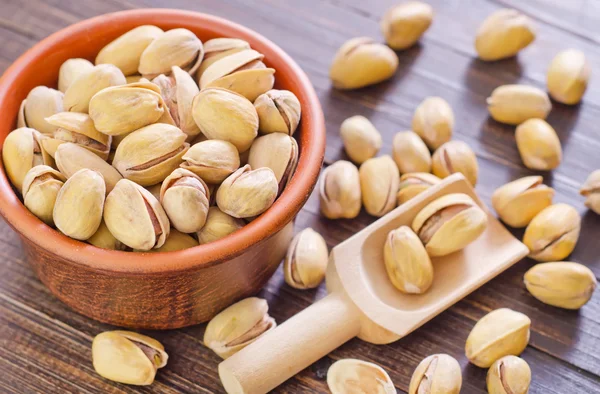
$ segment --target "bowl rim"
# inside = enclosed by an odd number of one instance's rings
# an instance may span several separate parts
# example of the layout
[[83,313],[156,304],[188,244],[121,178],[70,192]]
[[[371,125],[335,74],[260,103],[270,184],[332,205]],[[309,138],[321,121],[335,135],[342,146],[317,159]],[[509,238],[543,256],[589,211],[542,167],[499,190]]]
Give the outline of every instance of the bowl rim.
[[[272,62],[276,58],[278,65],[277,72],[287,75],[303,103],[301,149],[297,170],[285,190],[266,212],[239,230],[220,240],[180,251],[156,253],[135,253],[101,249],[85,243],[71,239],[45,224],[27,210],[13,190],[4,170],[4,164],[0,164],[0,213],[11,227],[23,238],[48,252],[76,264],[82,264],[96,270],[121,274],[125,273],[138,274],[167,273],[191,269],[204,268],[223,263],[241,254],[248,248],[265,240],[280,230],[295,217],[304,205],[317,182],[325,151],[325,122],[319,99],[309,78],[293,59],[277,45],[262,35],[237,23],[208,14],[184,10],[148,8],[123,11],[105,14],[81,21],[56,32],[36,44],[19,57],[4,73],[0,79],[0,109],[11,94],[12,81],[43,54],[56,47],[70,37],[88,34],[89,30],[97,30],[108,23],[113,25],[123,21],[136,21],[140,24],[159,23],[147,21],[159,18],[176,18],[187,23],[202,23],[220,35],[244,38],[255,45],[272,53],[266,62]],[[8,116],[12,122],[17,117]]]

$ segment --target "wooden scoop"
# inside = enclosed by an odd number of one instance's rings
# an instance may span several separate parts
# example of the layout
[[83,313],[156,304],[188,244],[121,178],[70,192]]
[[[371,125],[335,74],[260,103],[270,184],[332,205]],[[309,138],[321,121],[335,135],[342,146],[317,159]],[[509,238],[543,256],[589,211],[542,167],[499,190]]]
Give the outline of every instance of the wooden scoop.
[[[390,343],[410,333],[527,255],[528,248],[513,237],[482,203],[469,183],[459,174],[455,174],[420,194],[332,249],[327,274],[327,287],[330,294],[291,318],[219,365],[220,378],[228,393],[261,394],[267,392],[356,336],[366,341],[377,344]],[[449,193],[464,193],[472,197],[488,214],[488,224],[484,233],[462,251],[432,259],[434,267],[434,281],[430,289],[423,295],[404,295],[392,285],[386,273],[383,258],[384,243],[389,232],[403,225],[410,226],[417,213],[431,201]]]

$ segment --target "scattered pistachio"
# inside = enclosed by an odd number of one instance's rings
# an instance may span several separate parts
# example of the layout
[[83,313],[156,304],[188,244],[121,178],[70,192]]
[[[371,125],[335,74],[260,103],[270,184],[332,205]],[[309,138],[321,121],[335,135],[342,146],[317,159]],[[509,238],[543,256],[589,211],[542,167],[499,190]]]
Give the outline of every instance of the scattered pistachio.
[[535,29],[530,18],[514,9],[502,9],[495,12],[485,19],[477,32],[475,43],[475,48],[480,59],[487,61],[492,61],[507,58],[514,56],[521,50],[529,45],[535,38]]
[[421,102],[415,111],[412,122],[412,130],[420,136],[430,149],[434,150],[451,139],[453,132],[455,121],[453,111],[449,104],[443,99],[439,97],[429,97]]
[[387,44],[393,49],[400,50],[408,48],[414,45],[431,25],[433,18],[433,9],[429,4],[418,1],[411,1],[393,6],[385,13],[380,23],[382,32],[386,39]]
[[444,178],[456,173],[462,173],[469,182],[474,186],[477,184],[479,169],[477,159],[475,154],[468,144],[462,141],[453,140],[445,143],[436,150],[432,157],[432,166],[433,174],[440,178]]
[[550,170],[558,167],[562,160],[562,149],[560,141],[554,129],[545,121],[541,119],[530,119],[517,126],[515,136],[518,149],[523,162],[527,168],[538,170]]
[[551,205],[554,195],[554,189],[547,186],[542,183],[543,179],[541,176],[527,176],[508,183],[495,190],[492,196],[492,204],[501,219],[507,224],[512,227],[519,228],[527,226],[535,216],[545,208]]
[[592,172],[588,177],[586,181],[582,186],[580,190],[580,194],[586,198],[585,205],[590,209],[596,213],[600,215],[600,169]]
[[354,163],[361,164],[365,161],[375,156],[381,147],[382,143],[382,139],[380,133],[365,116],[355,115],[343,121],[340,127],[340,135],[342,139],[346,153]]
[[488,110],[492,118],[499,122],[514,125],[518,125],[529,119],[537,118],[541,119],[545,119],[553,107],[548,96],[543,90],[532,86],[512,84],[513,85],[503,85],[495,89],[487,100]]
[[403,132],[400,132],[395,135],[393,141],[393,158],[401,174],[417,172],[430,172],[432,161],[431,155],[427,147],[421,138],[415,133],[411,131],[407,131]]
[[337,161],[323,170],[319,186],[320,208],[323,215],[330,219],[346,218],[349,219],[355,218],[359,213],[361,208],[361,190],[359,172],[355,165],[347,161]]
[[527,394],[531,381],[531,369],[525,360],[515,356],[509,355],[502,358],[493,363],[488,371],[486,381],[489,394]]
[[459,394],[462,384],[462,374],[460,366],[456,359],[449,355],[445,354],[434,354],[421,361],[413,373],[410,383],[408,393],[411,394]]
[[363,203],[367,212],[372,215],[379,217],[384,215],[396,207],[396,195],[398,191],[399,179],[399,175],[398,168],[390,156],[385,155],[377,158],[368,159],[360,167],[359,171],[360,185]]
[[284,261],[284,275],[286,283],[291,286],[298,289],[308,289],[317,287],[324,279],[329,256],[327,246],[322,236],[311,228],[306,228],[296,235],[289,246],[286,257]]
[[342,359],[337,361],[329,367],[327,374],[327,384],[332,394],[366,393],[373,394],[395,394],[396,390],[392,381],[388,374],[379,366],[375,364],[356,359]]
[[586,59],[585,55],[581,50],[569,49],[558,53],[551,63],[547,73],[547,89],[553,99],[561,103],[573,105],[578,103],[582,98],[587,88],[588,82],[590,78],[591,68]]

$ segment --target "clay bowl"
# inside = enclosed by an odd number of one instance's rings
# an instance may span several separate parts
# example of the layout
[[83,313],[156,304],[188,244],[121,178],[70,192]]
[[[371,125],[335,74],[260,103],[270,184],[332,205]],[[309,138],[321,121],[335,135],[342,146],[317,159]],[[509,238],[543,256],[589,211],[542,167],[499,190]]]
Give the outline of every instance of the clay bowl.
[[0,81],[0,145],[15,126],[19,105],[31,89],[39,85],[56,86],[59,67],[67,59],[77,57],[93,60],[100,49],[109,42],[134,27],[145,24],[157,25],[165,30],[181,27],[191,30],[203,41],[217,37],[237,37],[247,40],[252,47],[265,55],[265,63],[276,70],[276,88],[292,90],[302,103],[302,122],[296,134],[301,149],[297,171],[285,191],[268,211],[237,232],[216,242],[177,252],[161,253],[130,253],[104,250],[70,239],[42,223],[24,207],[8,181],[3,166],[0,172],[0,214],[20,236],[27,259],[42,282],[62,301],[80,313],[99,321],[125,327],[153,329],[170,329],[205,322],[231,303],[258,292],[273,274],[284,255],[293,233],[293,220],[308,198],[317,180],[325,149],[325,130],[323,114],[316,94],[307,76],[285,52],[266,38],[242,26],[220,18],[199,13],[161,9],[127,11],[104,15],[77,23],[46,38],[24,54],[6,71]]

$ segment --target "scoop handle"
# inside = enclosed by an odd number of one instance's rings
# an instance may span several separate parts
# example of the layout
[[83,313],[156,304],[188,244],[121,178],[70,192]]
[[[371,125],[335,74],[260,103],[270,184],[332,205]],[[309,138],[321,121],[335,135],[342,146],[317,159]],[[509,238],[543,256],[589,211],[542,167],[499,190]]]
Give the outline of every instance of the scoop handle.
[[219,374],[225,390],[230,394],[265,394],[299,372],[357,335],[360,329],[360,312],[344,292],[334,292],[289,319],[256,341],[219,364]]

